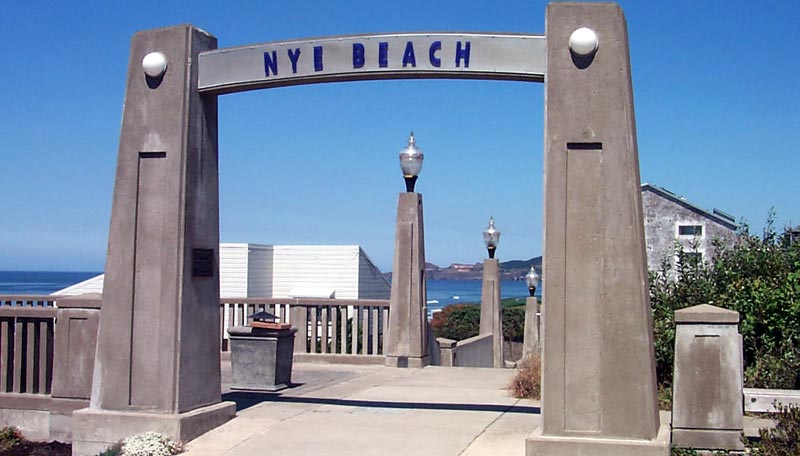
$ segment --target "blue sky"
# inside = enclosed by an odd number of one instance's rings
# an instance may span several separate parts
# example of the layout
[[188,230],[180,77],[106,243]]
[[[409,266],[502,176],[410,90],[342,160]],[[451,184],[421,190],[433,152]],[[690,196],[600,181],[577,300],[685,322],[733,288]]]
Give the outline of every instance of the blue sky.
[[[492,214],[503,234],[497,256],[502,259],[523,259],[541,254],[542,196],[543,88],[541,84],[489,81],[375,81],[288,87],[220,97],[220,159],[221,241],[226,242],[360,244],[384,271],[391,267],[397,194],[404,189],[396,157],[412,129],[426,158],[417,188],[424,196],[427,259],[438,264],[481,261],[485,254],[480,234]],[[466,31],[544,33],[545,2],[531,1],[466,1],[165,2],[9,2],[0,15],[3,67],[0,80],[0,269],[98,271],[103,270],[130,38],[138,30],[189,22],[217,36],[220,48],[286,39],[361,33],[412,31]],[[800,127],[799,2],[689,1],[653,2],[621,2],[628,21],[642,180],[668,188],[704,208],[719,207],[760,230],[770,207],[776,207],[778,224],[800,223],[799,151],[793,136]]]

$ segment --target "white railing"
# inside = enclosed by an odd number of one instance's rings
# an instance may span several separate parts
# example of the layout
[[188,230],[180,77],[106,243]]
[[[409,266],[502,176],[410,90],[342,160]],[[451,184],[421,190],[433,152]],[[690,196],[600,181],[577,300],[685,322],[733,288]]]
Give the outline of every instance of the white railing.
[[388,325],[389,301],[385,300],[310,299],[294,298],[222,298],[220,314],[221,344],[223,353],[229,350],[227,328],[247,324],[247,316],[263,310],[274,314],[279,322],[289,323],[297,329],[294,348],[295,354],[332,355],[384,356],[384,340]]

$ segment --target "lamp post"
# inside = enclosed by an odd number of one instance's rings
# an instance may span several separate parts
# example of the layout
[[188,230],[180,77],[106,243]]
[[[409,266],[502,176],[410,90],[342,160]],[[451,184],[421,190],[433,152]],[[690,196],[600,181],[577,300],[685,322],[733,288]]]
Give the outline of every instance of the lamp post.
[[483,239],[488,251],[489,258],[492,259],[495,257],[495,253],[499,240],[501,233],[500,231],[496,230],[494,222],[493,217],[490,217],[489,225],[486,230],[483,231]]
[[501,300],[501,290],[499,260],[495,259],[495,252],[499,241],[500,233],[495,227],[493,218],[490,216],[489,227],[483,231],[483,239],[488,251],[489,258],[484,260],[483,269],[481,303],[480,334],[492,333],[493,337],[493,357],[491,367],[500,368],[504,367]]
[[538,273],[536,272],[535,268],[532,264],[530,270],[525,277],[526,284],[528,288],[530,296],[533,297],[535,293],[540,277]]
[[541,352],[541,310],[537,299],[535,293],[540,277],[533,265],[531,265],[530,271],[526,274],[525,279],[530,295],[526,300],[525,317],[523,337],[523,358]]
[[393,261],[390,302],[389,323],[385,345],[386,365],[394,367],[422,367],[429,364],[427,318],[427,293],[425,275],[425,261],[422,195],[414,192],[414,186],[422,167],[423,155],[412,132],[409,137],[407,146],[399,153],[400,165],[406,185],[406,192],[399,194],[396,224],[395,248]]
[[416,146],[416,141],[412,130],[407,145],[399,154],[400,165],[406,184],[406,190],[409,194],[414,192],[415,183],[422,168],[422,163],[424,159],[424,155],[420,149]]

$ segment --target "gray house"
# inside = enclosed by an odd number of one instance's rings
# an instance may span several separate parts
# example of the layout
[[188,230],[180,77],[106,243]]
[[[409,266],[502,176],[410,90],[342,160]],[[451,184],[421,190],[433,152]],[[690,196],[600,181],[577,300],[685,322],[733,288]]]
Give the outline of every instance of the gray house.
[[681,196],[675,194],[666,189],[645,183],[641,188],[647,251],[648,269],[655,270],[659,268],[662,260],[667,259],[674,270],[680,258],[712,260],[714,255],[713,240],[718,240],[727,245],[731,245],[735,240],[737,225],[733,216],[714,208],[709,212],[694,205]]

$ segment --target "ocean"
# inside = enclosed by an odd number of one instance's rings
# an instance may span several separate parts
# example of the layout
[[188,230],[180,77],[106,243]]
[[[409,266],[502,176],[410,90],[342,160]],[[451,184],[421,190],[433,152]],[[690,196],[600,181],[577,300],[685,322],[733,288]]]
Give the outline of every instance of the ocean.
[[[0,295],[46,295],[97,275],[97,272],[64,272],[42,271],[0,271]],[[481,298],[481,280],[428,280],[427,285],[428,312],[435,311],[449,304],[464,303],[479,303]],[[524,281],[501,281],[501,294],[502,298],[523,297],[528,296],[528,291]]]
[[[428,309],[429,313],[440,309],[449,304],[466,303],[479,303],[481,299],[481,292],[482,282],[479,280],[427,280],[427,291]],[[500,289],[502,298],[510,298],[525,297],[529,296],[529,292],[524,281],[501,281]]]
[[0,295],[47,295],[74,284],[95,276],[100,273],[94,272],[70,272],[48,271],[0,271]]

